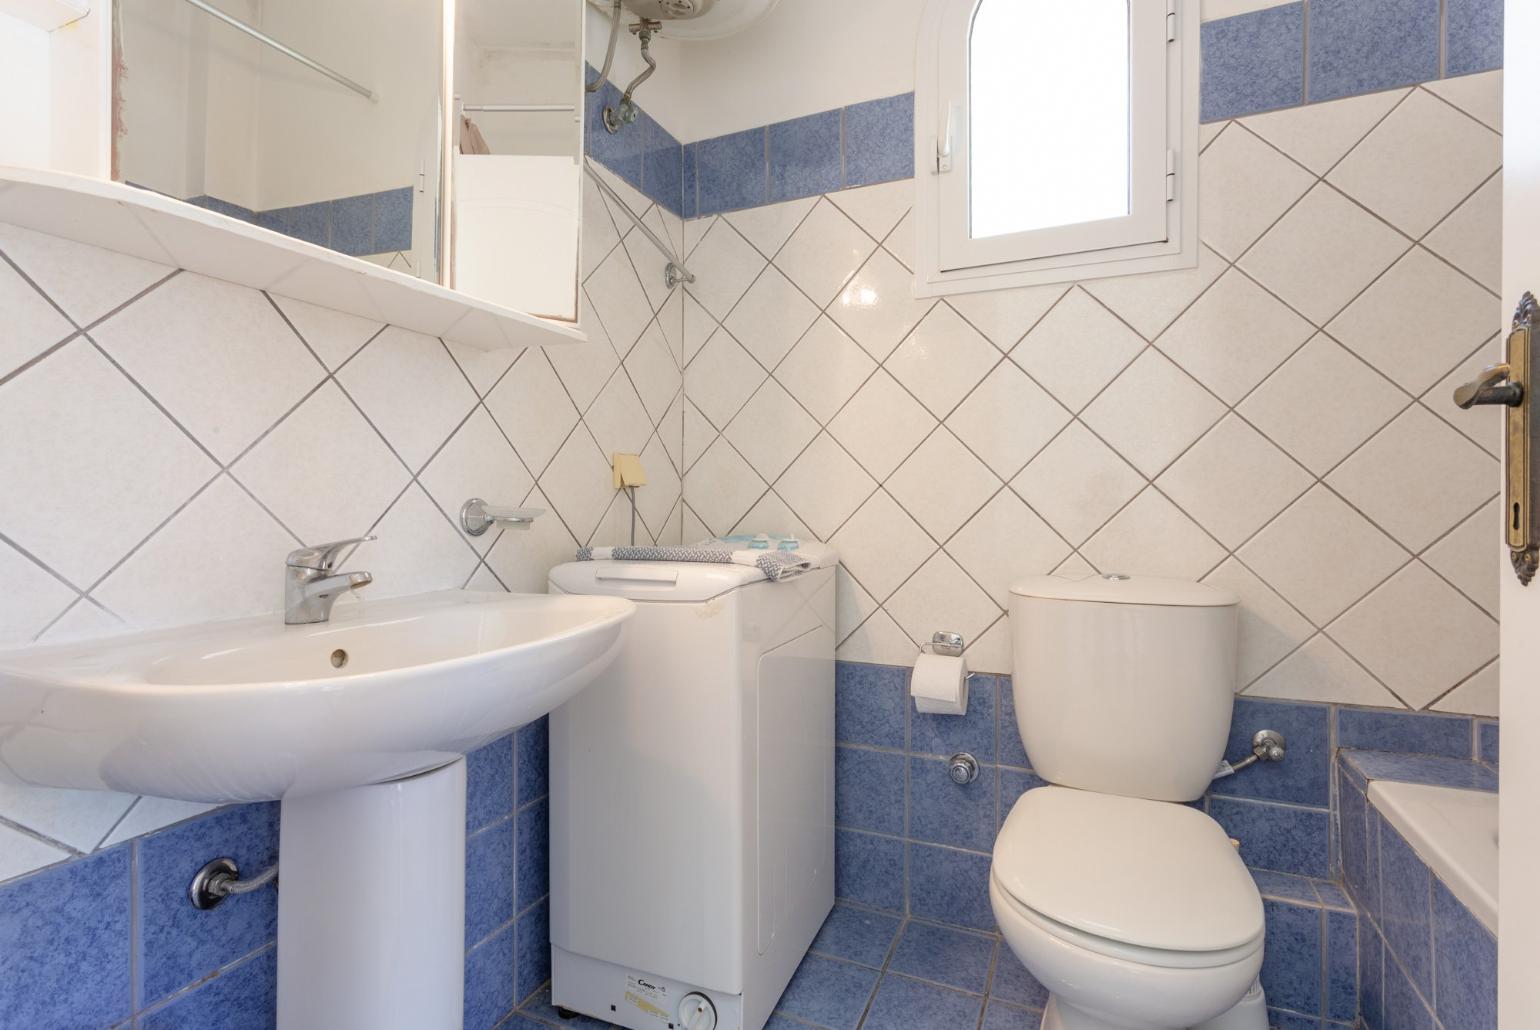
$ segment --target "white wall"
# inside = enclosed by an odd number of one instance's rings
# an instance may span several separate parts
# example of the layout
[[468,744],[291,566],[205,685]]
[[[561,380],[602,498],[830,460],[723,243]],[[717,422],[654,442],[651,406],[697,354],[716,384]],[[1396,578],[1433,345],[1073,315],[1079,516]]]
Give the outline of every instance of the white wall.
[[[5,69],[5,80],[0,85],[0,163],[29,166],[47,166],[51,139],[49,98],[45,92],[41,97],[35,84],[47,81],[49,74],[49,34],[27,22],[0,13],[0,68]],[[24,84],[31,84],[31,88],[22,88]]]
[[682,44],[682,77],[679,110],[684,131],[670,126],[681,139],[688,142],[914,89],[915,35],[925,0],[782,0],[771,13],[748,30],[721,41]]
[[437,154],[422,153],[420,128],[438,119],[440,31],[438,4],[403,0],[330,0],[324,5],[301,0],[265,0],[262,21],[263,30],[375,91],[380,99],[376,104],[269,49],[262,55],[261,154],[261,207],[269,209],[408,186],[424,162],[436,162]]
[[[653,39],[650,50],[659,67],[637,92],[635,99],[648,113],[683,142],[701,137],[687,126],[692,115],[686,100],[685,65],[687,58],[683,45],[665,36]],[[636,38],[627,30],[636,18],[626,11],[610,77],[621,90],[645,68]],[[609,16],[586,6],[587,60],[596,70],[602,67],[611,31]]]

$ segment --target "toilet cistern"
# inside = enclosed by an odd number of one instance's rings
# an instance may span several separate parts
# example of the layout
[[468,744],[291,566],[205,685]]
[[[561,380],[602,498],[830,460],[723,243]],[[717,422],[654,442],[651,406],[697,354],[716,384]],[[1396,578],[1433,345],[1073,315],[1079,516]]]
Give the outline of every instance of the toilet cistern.
[[343,552],[354,546],[376,540],[374,535],[296,549],[287,556],[285,566],[285,624],[290,625],[306,625],[328,622],[335,602],[345,593],[368,585],[374,581],[370,572],[334,573],[335,567]]

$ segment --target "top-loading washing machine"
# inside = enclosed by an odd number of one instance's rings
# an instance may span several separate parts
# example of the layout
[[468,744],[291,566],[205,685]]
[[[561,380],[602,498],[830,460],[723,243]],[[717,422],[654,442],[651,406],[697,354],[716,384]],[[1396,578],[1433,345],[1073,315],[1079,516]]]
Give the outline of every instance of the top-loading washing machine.
[[550,717],[552,1003],[635,1030],[761,1030],[834,902],[834,683],[835,553],[825,545],[797,542],[797,551],[812,562],[809,571],[772,583],[758,568],[685,562],[582,561],[559,566],[550,573],[551,592],[624,596],[638,605],[622,652],[610,669]]

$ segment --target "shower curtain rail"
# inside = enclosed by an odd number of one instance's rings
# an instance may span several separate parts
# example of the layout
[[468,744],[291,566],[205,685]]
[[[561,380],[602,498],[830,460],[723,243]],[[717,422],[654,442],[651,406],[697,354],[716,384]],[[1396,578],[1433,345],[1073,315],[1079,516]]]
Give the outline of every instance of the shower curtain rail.
[[659,238],[599,174],[594,166],[592,159],[584,156],[584,169],[587,175],[604,194],[608,197],[663,255],[668,261],[665,271],[666,286],[671,289],[682,283],[695,283],[696,277],[684,265],[671,246]]
[[461,110],[465,112],[509,113],[576,112],[576,105],[572,104],[461,104]]
[[370,89],[269,36],[260,30],[201,0],[184,0],[188,4],[296,61],[327,77],[373,102],[377,102],[380,97]]

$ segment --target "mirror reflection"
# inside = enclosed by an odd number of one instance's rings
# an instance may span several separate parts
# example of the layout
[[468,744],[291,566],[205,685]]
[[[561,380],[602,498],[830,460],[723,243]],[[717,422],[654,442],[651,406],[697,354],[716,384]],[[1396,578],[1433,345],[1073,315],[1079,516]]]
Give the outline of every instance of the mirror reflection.
[[554,318],[575,320],[581,185],[583,65],[582,0],[527,0],[513,5],[501,0],[458,0],[454,52],[454,128],[449,206],[453,221],[447,251],[451,285],[457,290],[515,309]]
[[576,320],[582,146],[583,0],[441,0],[123,0],[115,6],[114,178],[326,248],[420,277],[511,309],[563,320]]

